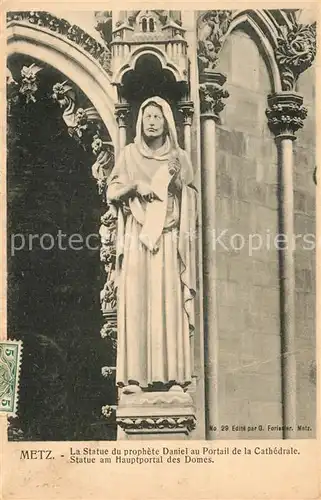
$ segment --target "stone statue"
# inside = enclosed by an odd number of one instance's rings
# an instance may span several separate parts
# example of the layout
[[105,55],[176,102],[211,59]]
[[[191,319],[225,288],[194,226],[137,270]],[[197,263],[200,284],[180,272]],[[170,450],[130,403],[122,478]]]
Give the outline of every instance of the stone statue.
[[136,137],[133,143],[126,146],[120,154],[109,179],[107,194],[108,201],[118,207],[116,279],[118,310],[117,386],[123,387],[123,393],[131,394],[143,391],[175,390],[182,391],[191,381],[190,337],[194,329],[194,298],[196,293],[195,262],[196,191],[192,184],[193,176],[192,166],[186,152],[179,147],[174,119],[169,104],[159,96],[145,100],[139,110],[136,128]]

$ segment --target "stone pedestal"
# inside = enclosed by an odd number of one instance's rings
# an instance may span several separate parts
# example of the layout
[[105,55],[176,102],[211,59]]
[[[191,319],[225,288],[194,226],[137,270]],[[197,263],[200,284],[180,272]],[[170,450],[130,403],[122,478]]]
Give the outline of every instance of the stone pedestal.
[[159,435],[164,439],[168,439],[168,436],[178,439],[186,439],[189,434],[195,427],[196,421],[195,414],[195,410],[191,396],[183,391],[170,390],[165,392],[161,391],[157,392],[146,392],[139,390],[140,391],[130,394],[121,393],[117,410],[116,419],[117,423],[126,435],[126,439],[139,436],[139,439],[155,439],[155,435]]

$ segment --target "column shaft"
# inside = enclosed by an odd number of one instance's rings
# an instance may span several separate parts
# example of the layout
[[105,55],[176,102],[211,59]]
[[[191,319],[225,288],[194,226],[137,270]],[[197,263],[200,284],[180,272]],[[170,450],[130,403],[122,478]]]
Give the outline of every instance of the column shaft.
[[204,303],[205,343],[205,382],[206,404],[206,439],[211,440],[216,438],[219,423],[218,418],[218,337],[217,314],[216,285],[216,258],[213,243],[213,238],[215,237],[216,221],[216,149],[215,145],[216,127],[214,116],[208,116],[204,115],[202,118],[202,150],[202,203],[203,225],[203,269]]
[[219,434],[218,378],[219,368],[218,363],[219,343],[217,305],[217,285],[216,256],[214,248],[214,242],[216,230],[216,123],[219,119],[219,114],[225,106],[223,100],[229,96],[228,92],[222,88],[227,78],[223,74],[210,70],[206,70],[199,75],[201,83],[199,87],[201,115],[201,157],[202,219],[203,233],[202,237],[203,247],[203,292],[204,337],[205,379],[205,392],[206,406],[205,410],[206,438],[210,440],[216,439]]
[[303,104],[303,97],[293,91],[282,91],[268,96],[268,108],[266,112],[269,128],[274,135],[278,149],[278,174],[279,196],[279,232],[285,235],[285,244],[280,245],[279,256],[280,300],[281,367],[282,373],[282,413],[284,429],[283,438],[295,438],[297,434],[296,420],[297,416],[296,406],[297,392],[296,382],[295,307],[295,265],[294,252],[295,246],[294,223],[293,167],[294,163],[293,154],[293,143],[296,131],[303,127],[304,120],[307,115],[307,111]]
[[187,123],[186,123],[184,125],[184,145],[185,149],[190,159],[191,157],[191,124]]
[[284,433],[284,438],[290,438],[295,436],[296,430],[296,368],[295,345],[295,272],[294,249],[294,213],[293,190],[293,137],[282,136],[277,138],[278,144],[278,153],[280,192],[279,207],[280,233],[285,235],[287,244],[280,252],[281,323],[281,331],[283,402],[283,419],[284,425],[293,429],[292,431],[285,428]]
[[119,134],[118,141],[119,153],[126,145],[126,139],[127,141],[126,134],[126,127],[124,126],[120,126],[119,129]]

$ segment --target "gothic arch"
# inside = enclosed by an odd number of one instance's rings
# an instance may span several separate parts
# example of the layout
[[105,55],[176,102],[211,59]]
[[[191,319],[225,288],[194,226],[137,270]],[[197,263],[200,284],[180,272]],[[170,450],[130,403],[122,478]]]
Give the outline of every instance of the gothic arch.
[[7,55],[18,53],[33,57],[50,65],[59,70],[78,86],[87,96],[93,104],[109,132],[113,143],[117,143],[117,126],[114,114],[115,90],[112,86],[108,75],[94,58],[75,43],[55,33],[52,33],[38,26],[28,25],[18,21],[13,21],[7,28]]
[[168,60],[168,57],[163,50],[158,47],[154,45],[145,45],[138,48],[132,52],[129,59],[127,63],[121,67],[113,77],[114,84],[119,84],[122,82],[124,74],[129,71],[134,70],[137,62],[139,58],[145,55],[151,55],[157,58],[161,65],[163,69],[168,69],[174,76],[176,82],[182,81],[186,81],[186,74],[182,71],[180,67],[175,65]]
[[275,58],[274,51],[277,44],[278,29],[277,24],[273,18],[264,11],[244,10],[242,11],[236,11],[231,21],[227,35],[231,34],[236,29],[242,29],[248,32],[261,51],[271,78],[271,92],[278,92],[282,90],[281,78],[278,66]]

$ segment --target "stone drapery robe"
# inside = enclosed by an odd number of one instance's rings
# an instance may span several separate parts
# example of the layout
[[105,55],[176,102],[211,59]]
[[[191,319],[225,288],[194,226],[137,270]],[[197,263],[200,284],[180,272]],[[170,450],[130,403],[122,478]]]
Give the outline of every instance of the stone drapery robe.
[[[143,139],[141,132],[142,108],[138,118],[135,142],[125,147],[121,153],[110,177],[107,194],[109,202],[117,202],[120,193],[131,183],[146,182],[156,194],[158,198],[146,203],[136,196],[128,201],[126,211],[123,206],[118,208],[116,283],[118,299],[118,318],[117,385],[122,386],[137,382],[141,387],[148,387],[155,383],[187,385],[191,382],[191,367],[190,336],[194,330],[194,299],[196,291],[195,260],[196,193],[191,184],[193,177],[192,167],[186,153],[178,147],[175,127],[170,107],[159,98],[168,125],[169,133],[163,146],[155,151],[149,149]],[[168,162],[173,151],[180,161],[182,188],[179,193],[171,192]]]

